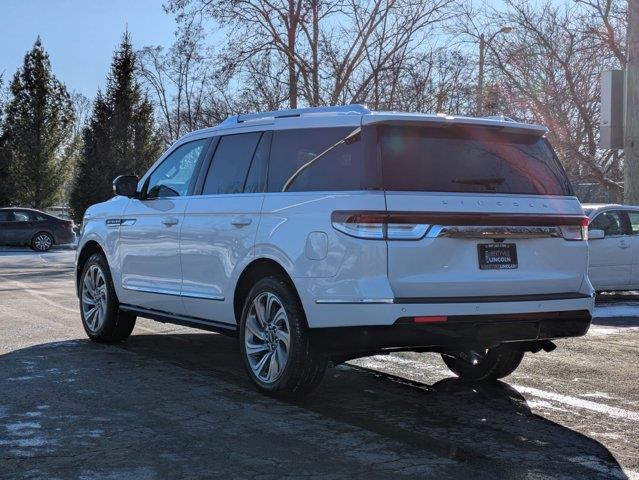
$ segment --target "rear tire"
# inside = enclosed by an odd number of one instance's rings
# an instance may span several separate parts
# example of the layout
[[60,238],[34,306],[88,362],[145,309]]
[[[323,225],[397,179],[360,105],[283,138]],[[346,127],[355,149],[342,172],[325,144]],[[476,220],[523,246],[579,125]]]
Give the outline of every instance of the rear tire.
[[102,254],[97,253],[90,256],[84,265],[80,279],[79,291],[80,299],[80,309],[83,327],[90,339],[100,343],[114,343],[122,341],[129,337],[136,323],[136,316],[128,312],[121,311],[112,280],[107,261]]
[[284,278],[275,275],[258,280],[245,299],[240,322],[240,347],[243,362],[250,379],[260,392],[274,397],[291,399],[304,397],[317,387],[324,375],[328,361],[327,356],[313,349],[303,310],[292,288]]
[[33,237],[30,246],[34,251],[45,252],[51,249],[54,243],[52,235],[46,232],[37,232]]
[[475,365],[464,359],[446,355],[442,355],[442,359],[448,368],[462,380],[471,382],[492,381],[503,378],[511,374],[518,367],[522,360],[524,355],[523,351],[515,350],[505,345],[500,345],[490,349]]

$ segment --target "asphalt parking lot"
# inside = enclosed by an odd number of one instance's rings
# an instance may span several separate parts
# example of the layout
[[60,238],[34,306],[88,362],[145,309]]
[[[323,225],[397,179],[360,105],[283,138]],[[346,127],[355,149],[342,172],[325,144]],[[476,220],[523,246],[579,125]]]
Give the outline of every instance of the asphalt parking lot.
[[254,391],[242,369],[235,339],[141,319],[128,342],[113,347],[88,342],[81,327],[73,284],[73,251],[62,250],[41,254],[16,249],[0,251],[0,478],[84,479],[251,478],[313,477],[330,478],[572,478],[639,479],[639,300],[628,296],[603,298],[597,308],[595,323],[586,337],[556,342],[560,348],[550,353],[528,354],[519,369],[504,382],[489,386],[467,386],[454,379],[437,355],[404,353],[363,359],[331,369],[316,394],[300,405],[265,398]]

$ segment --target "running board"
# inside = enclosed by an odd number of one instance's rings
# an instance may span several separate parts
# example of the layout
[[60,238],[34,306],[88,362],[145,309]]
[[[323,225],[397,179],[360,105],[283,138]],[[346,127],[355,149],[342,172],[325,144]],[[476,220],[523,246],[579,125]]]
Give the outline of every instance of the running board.
[[233,325],[221,322],[176,314],[125,304],[121,304],[120,309],[124,311],[134,313],[140,317],[147,318],[163,323],[167,323],[185,326],[193,328],[215,332],[233,336],[237,334],[237,325]]

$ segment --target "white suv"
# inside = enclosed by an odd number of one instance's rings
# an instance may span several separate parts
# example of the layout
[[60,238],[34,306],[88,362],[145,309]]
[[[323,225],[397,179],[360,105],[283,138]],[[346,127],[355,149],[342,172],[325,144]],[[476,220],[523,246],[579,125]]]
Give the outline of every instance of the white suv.
[[260,391],[279,396],[301,396],[320,382],[327,364],[376,353],[407,350],[440,353],[448,367],[461,378],[473,381],[501,378],[514,371],[526,351],[552,350],[550,339],[583,335],[589,328],[594,299],[588,276],[587,218],[545,136],[547,129],[502,118],[467,118],[438,115],[374,112],[358,105],[269,112],[231,117],[217,127],[189,133],[174,144],[141,179],[125,175],[114,180],[115,198],[87,209],[77,255],[77,286],[84,328],[91,339],[103,342],[120,342],[130,335],[137,316],[237,335],[248,374]]

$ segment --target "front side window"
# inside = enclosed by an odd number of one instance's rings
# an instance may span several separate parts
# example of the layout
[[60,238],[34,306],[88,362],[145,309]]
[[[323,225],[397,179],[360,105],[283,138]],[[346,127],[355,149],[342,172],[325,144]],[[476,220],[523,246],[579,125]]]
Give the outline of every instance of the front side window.
[[453,125],[445,127],[431,127],[391,126],[380,128],[380,140],[384,186],[386,190],[466,193],[470,192],[545,195],[572,195],[570,184],[564,171],[546,139],[535,134],[510,132],[495,128],[458,126]]
[[619,211],[606,211],[608,212],[603,212],[597,215],[589,225],[589,230],[603,230],[606,237],[613,236],[623,235],[627,234],[624,224],[623,212]]
[[12,221],[12,212],[8,210],[0,210],[0,222],[5,222]]
[[150,199],[164,197],[183,196],[187,195],[198,164],[208,139],[202,139],[182,145],[172,152],[153,172],[149,177],[147,181],[146,193],[146,198]]
[[370,172],[366,172],[360,129],[353,127],[340,127],[338,128],[325,128],[284,130],[274,131],[272,142],[268,178],[268,192],[292,191],[335,191],[370,189]]
[[226,194],[243,193],[245,182],[250,165],[262,133],[258,132],[252,132],[242,134],[228,135],[221,137],[218,144],[206,177],[202,193],[204,195]]

